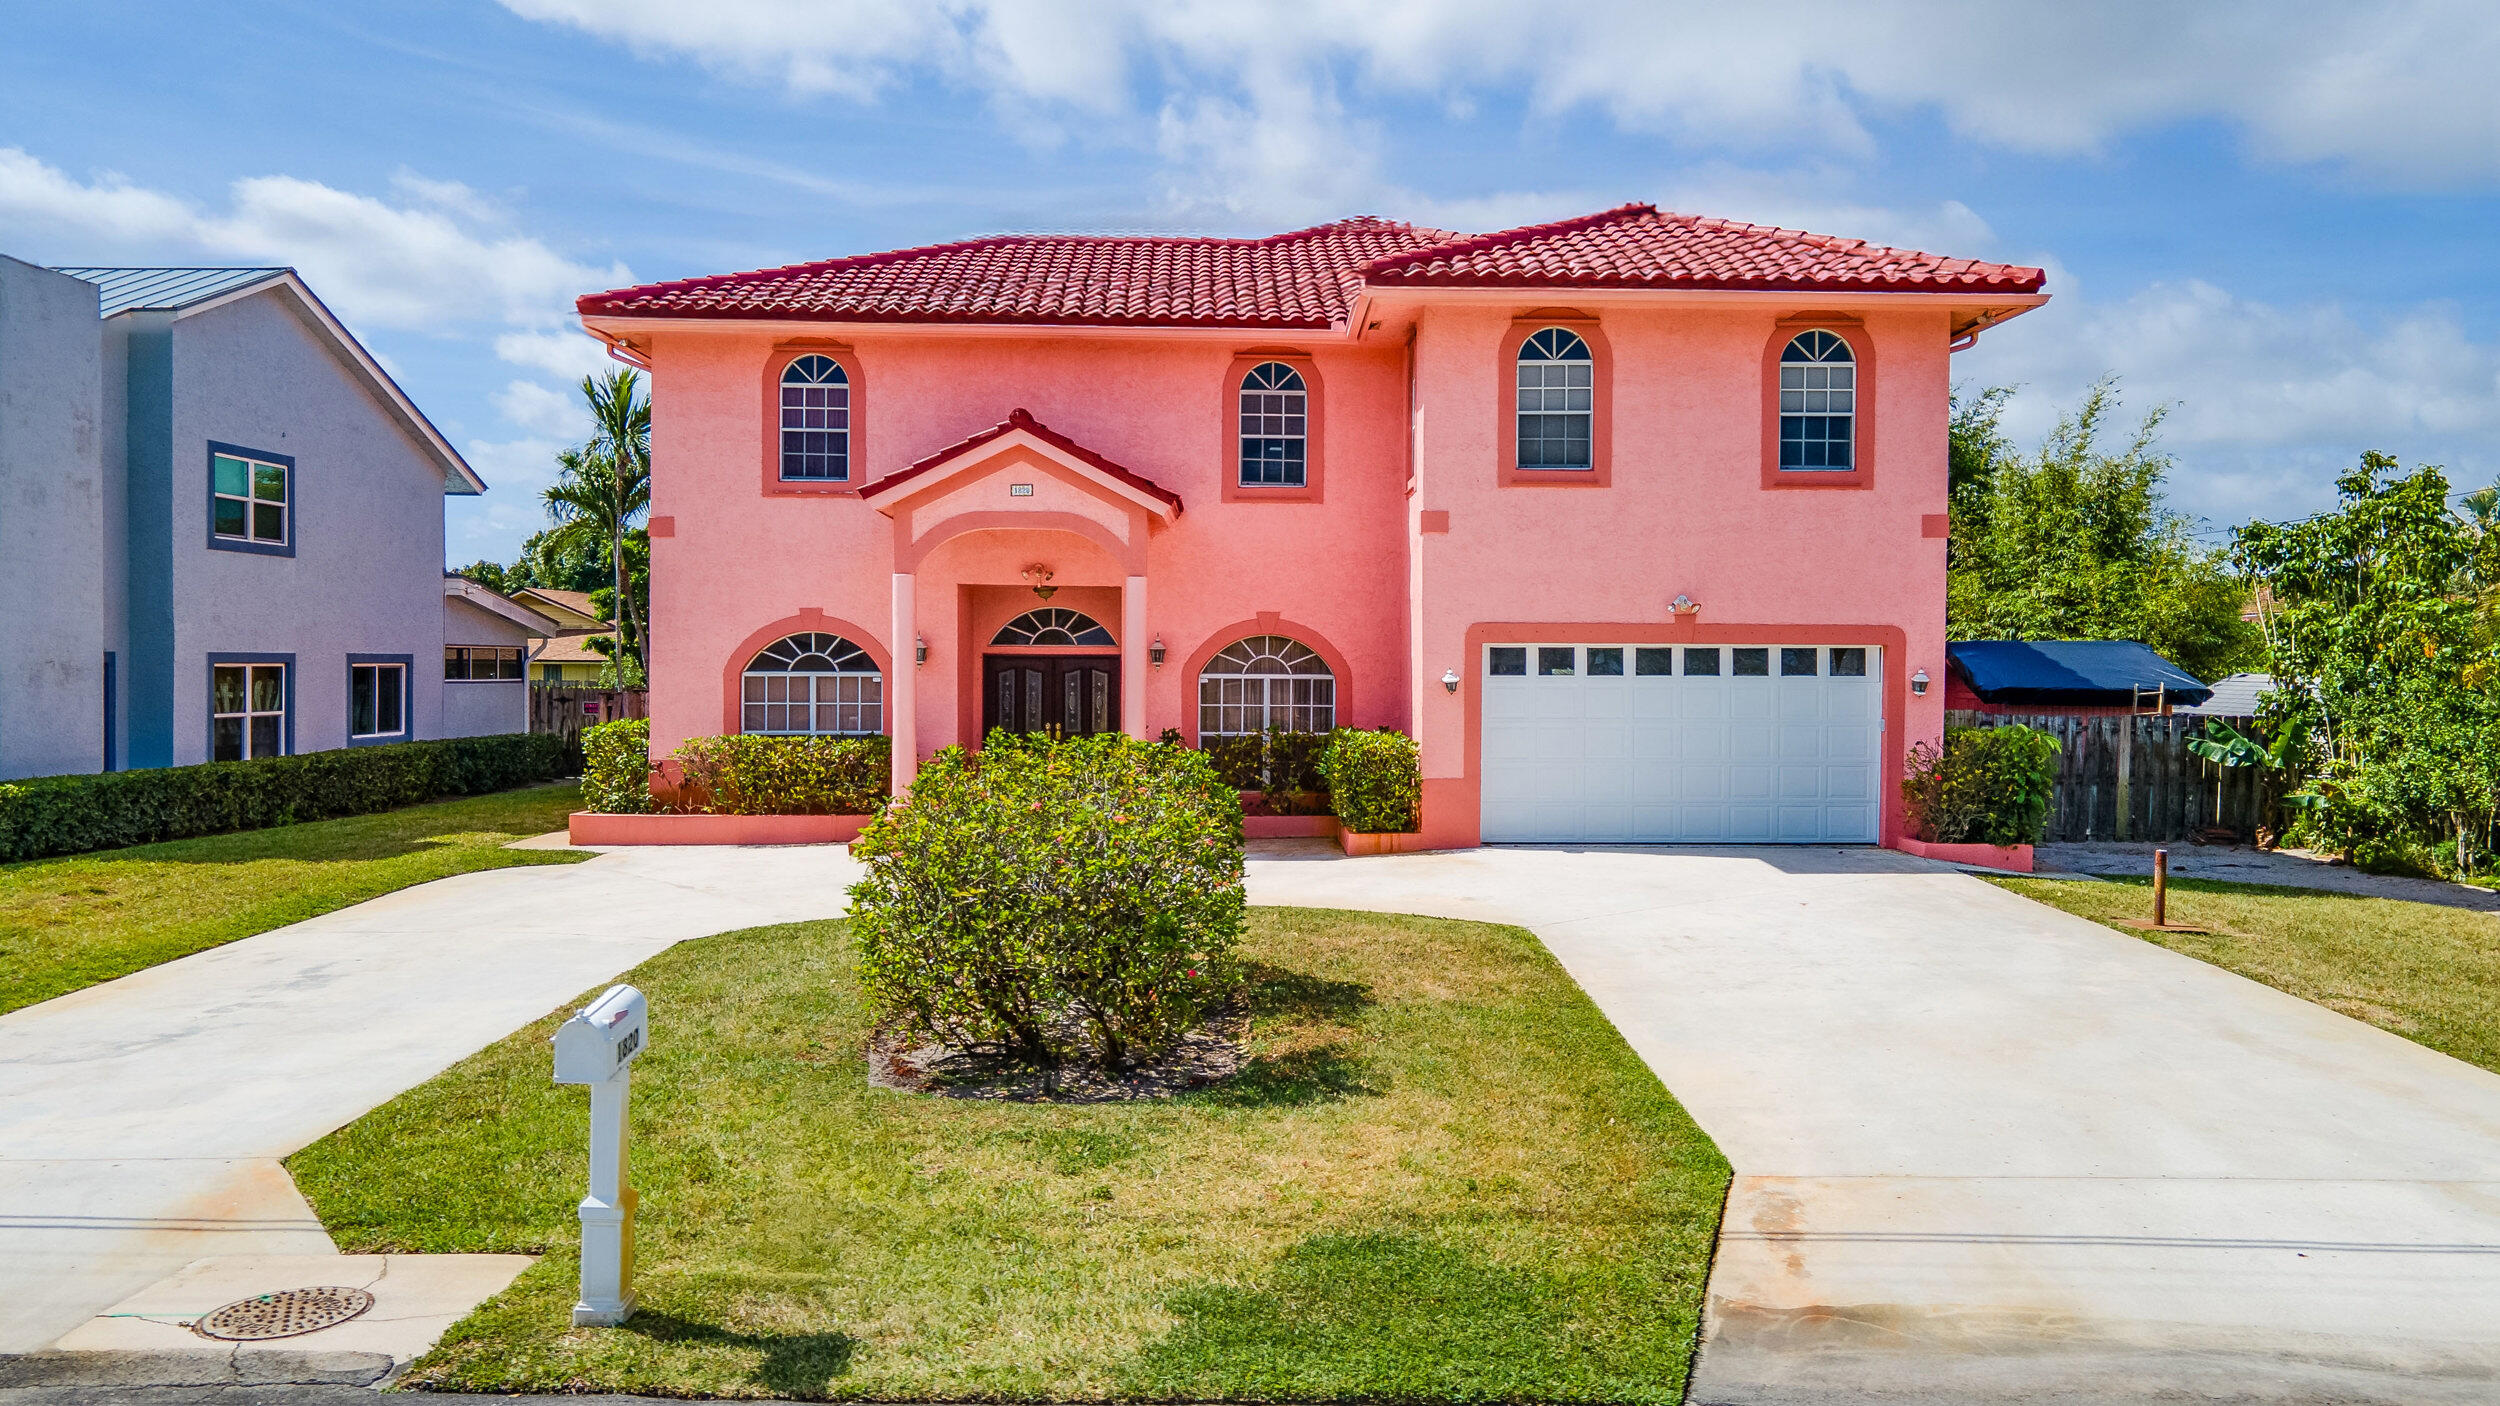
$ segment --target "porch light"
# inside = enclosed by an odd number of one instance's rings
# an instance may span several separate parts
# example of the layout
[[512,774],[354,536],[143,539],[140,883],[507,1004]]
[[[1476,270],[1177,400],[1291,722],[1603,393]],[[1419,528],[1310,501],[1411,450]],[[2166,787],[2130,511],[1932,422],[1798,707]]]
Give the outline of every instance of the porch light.
[[1166,648],[1165,643],[1158,634],[1151,642],[1149,646],[1149,652],[1150,662],[1153,668],[1159,669],[1163,666],[1166,656]]
[[924,636],[915,636],[915,665],[925,665],[928,655],[928,647]]
[[1460,686],[1460,678],[1454,669],[1446,670],[1440,681],[1446,690],[1454,695]]
[[1025,567],[1021,574],[1038,598],[1048,601],[1058,588],[1050,584],[1055,574],[1046,564],[1036,563]]
[[1689,595],[1679,594],[1671,604],[1671,612],[1678,616],[1687,616],[1699,613],[1700,606]]
[[1914,695],[1923,696],[1927,693],[1930,685],[1930,677],[1922,667],[1915,672],[1910,681],[1911,690]]

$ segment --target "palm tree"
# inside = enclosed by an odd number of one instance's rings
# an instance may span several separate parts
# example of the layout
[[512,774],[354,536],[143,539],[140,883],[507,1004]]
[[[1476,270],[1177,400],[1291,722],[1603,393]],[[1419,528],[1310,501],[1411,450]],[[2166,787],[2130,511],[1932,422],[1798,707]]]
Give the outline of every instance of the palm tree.
[[602,375],[586,376],[581,387],[594,419],[594,432],[589,445],[559,453],[560,478],[542,496],[555,525],[552,545],[571,546],[580,539],[605,540],[611,560],[615,615],[620,625],[621,641],[647,676],[645,632],[629,588],[624,537],[636,518],[647,510],[650,496],[649,401],[639,393],[639,377],[631,369],[615,368]]

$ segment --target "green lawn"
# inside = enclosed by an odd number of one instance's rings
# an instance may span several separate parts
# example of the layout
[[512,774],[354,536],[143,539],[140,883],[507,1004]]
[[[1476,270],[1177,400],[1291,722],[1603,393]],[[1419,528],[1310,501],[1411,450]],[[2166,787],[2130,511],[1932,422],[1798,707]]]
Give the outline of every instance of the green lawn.
[[2435,905],[2272,886],[2172,878],[2167,911],[2172,922],[2211,928],[2210,935],[2147,932],[2118,925],[2117,920],[2145,920],[2150,914],[2149,879],[2092,880],[1992,879],[2016,893],[2114,927],[2376,1025],[2493,1072],[2500,1072],[2500,916]]
[[566,814],[580,807],[578,786],[567,783],[412,807],[386,813],[0,865],[0,1013],[24,1006],[406,887],[453,874],[517,865],[576,862],[584,856],[565,851],[513,851],[501,847],[514,839],[564,828]]
[[298,1154],[289,1168],[344,1251],[544,1251],[547,1257],[449,1333],[407,1381],[434,1388],[926,1400],[1066,1399],[1678,1402],[1729,1170],[1715,1149],[1530,934],[1513,927],[1312,910],[1257,909],[1250,915],[1251,1061],[1235,1080],[1170,1102],[1124,1105],[1000,1104],[871,1090],[847,925],[815,922],[683,943],[629,976],[652,998],[652,1051],[637,1066],[633,1110],[640,1313],[623,1328],[570,1328],[587,1115],[584,1091],[549,1083],[549,1016]]

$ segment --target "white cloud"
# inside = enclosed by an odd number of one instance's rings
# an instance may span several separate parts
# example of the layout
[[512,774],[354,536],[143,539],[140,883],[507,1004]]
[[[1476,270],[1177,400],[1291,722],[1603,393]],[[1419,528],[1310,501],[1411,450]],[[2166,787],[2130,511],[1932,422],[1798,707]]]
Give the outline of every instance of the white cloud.
[[[1113,114],[1136,108],[1131,78],[1152,75],[1175,95],[1145,102],[1156,132],[1227,126],[1204,102],[1231,103],[1293,144],[1330,123],[1335,74],[1376,90],[1447,102],[1451,89],[1488,85],[1517,92],[1544,112],[1595,106],[1624,124],[1722,148],[1797,145],[1844,155],[1866,150],[1869,118],[1924,110],[1981,143],[2030,152],[2089,152],[2136,130],[2187,119],[2231,122],[2270,159],[2337,164],[2372,177],[2436,183],[2500,178],[2500,104],[2490,101],[2488,76],[2500,63],[2500,29],[2477,0],[2413,0],[2344,9],[2238,0],[2183,7],[2167,0],[2041,1],[1975,6],[1953,0],[1799,0],[1780,6],[1593,0],[1523,11],[1516,0],[1289,0],[1265,6],[1219,0],[969,0],[820,6],[797,0],[719,0],[694,8],[664,0],[504,0],[515,12],[801,92],[870,97],[922,71],[983,92],[999,106]],[[1246,169],[1279,170],[1272,155]]]
[[0,232],[75,238],[89,252],[98,247],[148,256],[289,263],[351,324],[432,330],[472,319],[545,326],[566,318],[573,296],[632,281],[621,263],[604,269],[567,259],[534,238],[476,228],[488,206],[467,187],[401,173],[393,188],[415,203],[398,205],[290,176],[263,176],[234,181],[226,209],[211,211],[108,175],[84,184],[17,148],[0,148]]
[[2332,304],[2281,307],[2242,298],[2204,281],[2153,284],[2118,302],[2098,304],[2067,291],[2045,307],[1983,336],[1977,347],[1955,358],[1959,385],[2020,384],[2005,424],[2020,442],[2031,443],[2104,372],[2115,372],[2138,405],[2158,398],[2175,404],[2162,439],[2181,459],[2176,494],[2188,509],[2225,522],[2312,510],[2331,501],[2330,482],[2365,449],[2383,449],[2412,462],[2444,463],[2459,487],[2480,486],[2500,470],[2490,447],[2500,436],[2500,343],[2474,340],[2455,311],[2433,303],[2369,319]]
[[505,420],[538,436],[553,437],[567,443],[579,443],[589,437],[591,427],[587,408],[577,395],[557,391],[535,381],[514,380],[489,397]]
[[577,383],[584,376],[599,374],[613,365],[604,345],[586,333],[576,330],[514,331],[501,334],[494,341],[494,352],[504,361],[550,374],[570,383]]

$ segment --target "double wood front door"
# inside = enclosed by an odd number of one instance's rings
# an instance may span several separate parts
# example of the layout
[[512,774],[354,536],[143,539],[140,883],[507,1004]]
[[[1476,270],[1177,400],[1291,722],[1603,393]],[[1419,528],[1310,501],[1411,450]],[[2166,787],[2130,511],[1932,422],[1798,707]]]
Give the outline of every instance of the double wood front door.
[[984,733],[999,729],[1015,732],[1055,731],[1072,737],[1120,730],[1120,658],[1116,655],[990,655],[983,656]]

